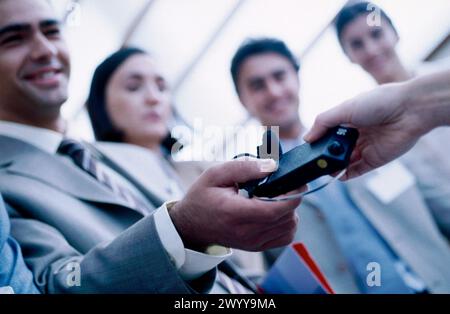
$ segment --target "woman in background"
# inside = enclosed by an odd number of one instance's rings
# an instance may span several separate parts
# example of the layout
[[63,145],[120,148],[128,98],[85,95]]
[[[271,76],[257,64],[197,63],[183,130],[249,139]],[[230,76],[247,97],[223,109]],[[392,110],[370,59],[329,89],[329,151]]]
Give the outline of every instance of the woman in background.
[[[97,142],[95,146],[102,153],[135,177],[160,200],[172,200],[181,199],[188,187],[211,163],[201,162],[174,162],[171,153],[174,144],[181,147],[170,135],[168,124],[172,117],[172,96],[168,84],[161,70],[151,56],[142,50],[134,48],[126,48],[116,52],[110,56],[96,69],[92,82],[87,107]],[[234,250],[239,257],[234,260],[249,277],[261,277],[265,272],[266,266],[261,254]],[[130,144],[124,149],[123,143]]]
[[[338,15],[335,24],[336,29],[339,42],[344,52],[351,62],[361,66],[378,84],[382,84],[405,81],[413,78],[414,72],[406,68],[399,56],[396,49],[400,39],[397,31],[390,17],[383,10],[379,8],[375,11],[368,10],[376,7],[369,2],[363,2],[344,7]],[[378,12],[380,13],[380,25],[374,26],[369,25],[369,19],[372,24],[371,17]]]

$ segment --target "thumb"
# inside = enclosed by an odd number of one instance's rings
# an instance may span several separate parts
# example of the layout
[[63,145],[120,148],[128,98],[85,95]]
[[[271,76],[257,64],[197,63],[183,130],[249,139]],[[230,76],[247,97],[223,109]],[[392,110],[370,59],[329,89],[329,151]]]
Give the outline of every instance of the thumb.
[[348,124],[351,122],[352,107],[348,101],[319,115],[316,119],[313,126],[309,132],[304,136],[304,140],[309,143],[311,143],[319,139],[327,133],[328,129],[341,125]]
[[250,159],[245,160],[235,160],[227,162],[210,170],[210,175],[209,182],[214,186],[233,186],[237,183],[244,183],[252,180],[264,178],[278,168],[277,163],[272,159]]

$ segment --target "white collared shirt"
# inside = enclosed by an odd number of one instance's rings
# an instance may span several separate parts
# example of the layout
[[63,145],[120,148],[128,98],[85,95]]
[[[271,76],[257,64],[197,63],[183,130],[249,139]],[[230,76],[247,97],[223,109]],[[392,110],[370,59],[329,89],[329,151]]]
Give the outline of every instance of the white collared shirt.
[[[214,254],[206,254],[190,250],[184,247],[183,242],[174,225],[168,212],[167,202],[154,212],[154,217],[157,231],[160,239],[164,247],[179,271],[182,278],[186,280],[196,279],[215,267],[231,255],[231,250],[223,247],[215,247]],[[0,135],[12,137],[32,145],[50,154],[56,154],[59,146],[64,137],[63,134],[50,130],[10,122],[0,121]],[[105,170],[111,175],[143,198],[145,198],[131,183],[114,171],[104,166]]]

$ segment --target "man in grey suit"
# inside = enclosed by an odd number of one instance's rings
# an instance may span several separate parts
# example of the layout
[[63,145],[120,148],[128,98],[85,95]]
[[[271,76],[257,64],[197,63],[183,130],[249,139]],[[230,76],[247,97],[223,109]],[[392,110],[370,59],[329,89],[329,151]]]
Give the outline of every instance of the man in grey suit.
[[[44,0],[1,0],[0,5],[0,73],[0,142],[0,185],[11,220],[11,233],[22,246],[25,259],[35,277],[35,282],[41,291],[47,293],[187,293],[210,291],[216,277],[216,266],[231,254],[228,246],[253,251],[285,245],[291,241],[295,233],[298,219],[295,213],[298,201],[270,204],[242,197],[236,191],[236,184],[265,176],[276,168],[275,161],[234,161],[209,169],[196,181],[183,199],[178,202],[163,203],[120,167],[93,154],[86,146],[63,137],[64,123],[60,115],[60,109],[67,97],[67,87],[70,69],[70,62],[65,42],[62,37],[61,26],[48,2]],[[244,292],[244,287],[238,282],[229,279],[225,291]]]
[[[305,198],[298,210],[302,221],[297,238],[305,243],[321,267],[336,292],[357,293],[450,293],[450,250],[447,240],[439,230],[432,213],[441,225],[449,227],[450,197],[450,172],[447,179],[437,180],[438,172],[429,172],[429,186],[434,179],[435,189],[421,189],[415,178],[401,162],[394,162],[376,172],[347,183],[337,181],[325,188]],[[243,43],[233,58],[231,72],[240,101],[249,112],[265,126],[279,126],[279,133],[283,150],[287,151],[303,143],[302,137],[306,130],[299,118],[299,91],[300,85],[298,73],[300,67],[296,59],[284,43],[276,39],[254,39]],[[448,183],[440,186],[442,180]]]

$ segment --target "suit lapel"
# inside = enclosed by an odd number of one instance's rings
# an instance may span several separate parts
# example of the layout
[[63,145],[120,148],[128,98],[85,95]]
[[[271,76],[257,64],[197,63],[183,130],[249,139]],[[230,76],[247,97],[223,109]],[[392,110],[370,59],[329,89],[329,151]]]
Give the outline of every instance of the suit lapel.
[[[388,205],[382,203],[366,188],[366,180],[367,176],[347,181],[347,188],[353,201],[363,214],[386,240],[392,245],[392,242],[395,241],[396,236],[396,232],[402,233],[403,230],[398,230],[397,226],[391,225],[391,219],[393,219],[397,216],[396,209]],[[389,214],[387,218],[386,215],[387,211]]]
[[143,185],[141,182],[131,175],[129,171],[117,162],[105,154],[96,147],[88,143],[84,143],[94,155],[106,165],[121,175],[134,185],[139,191],[141,193],[151,202],[151,204],[157,208],[161,206],[165,201],[159,196],[162,194],[155,193],[157,189],[153,190],[149,187]]
[[112,192],[82,170],[61,158],[43,151],[25,142],[4,136],[0,136],[0,145],[1,149],[0,160],[0,167],[6,168],[8,172],[30,178],[44,183],[84,201],[114,205],[130,208]]

